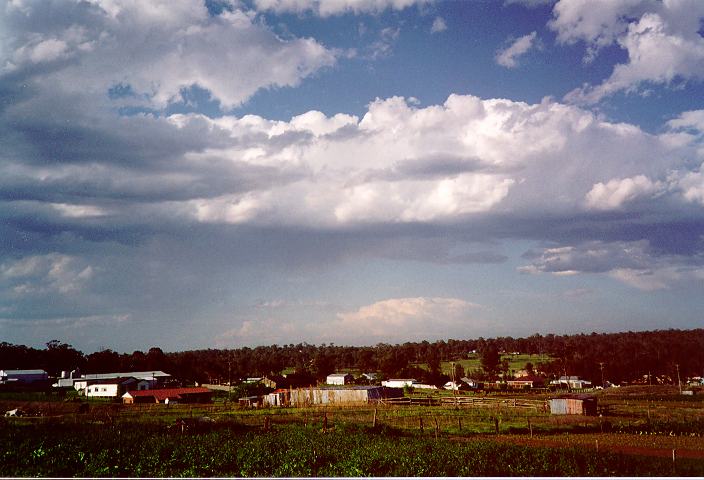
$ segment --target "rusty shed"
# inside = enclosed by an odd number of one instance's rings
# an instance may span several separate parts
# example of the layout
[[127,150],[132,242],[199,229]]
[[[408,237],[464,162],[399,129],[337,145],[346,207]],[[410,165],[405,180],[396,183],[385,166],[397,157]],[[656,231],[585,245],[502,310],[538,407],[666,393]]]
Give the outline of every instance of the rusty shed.
[[549,399],[550,414],[569,415],[597,415],[597,399],[595,396],[582,394],[574,394],[572,395],[563,395],[557,398]]

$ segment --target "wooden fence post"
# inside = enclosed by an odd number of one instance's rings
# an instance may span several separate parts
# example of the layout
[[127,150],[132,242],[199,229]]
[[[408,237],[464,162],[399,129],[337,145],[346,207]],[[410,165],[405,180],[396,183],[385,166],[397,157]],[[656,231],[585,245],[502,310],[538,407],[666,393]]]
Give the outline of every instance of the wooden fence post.
[[373,422],[373,428],[376,429],[377,425],[377,408],[374,409]]
[[533,436],[533,431],[531,422],[530,417],[527,417],[529,430],[531,439]]

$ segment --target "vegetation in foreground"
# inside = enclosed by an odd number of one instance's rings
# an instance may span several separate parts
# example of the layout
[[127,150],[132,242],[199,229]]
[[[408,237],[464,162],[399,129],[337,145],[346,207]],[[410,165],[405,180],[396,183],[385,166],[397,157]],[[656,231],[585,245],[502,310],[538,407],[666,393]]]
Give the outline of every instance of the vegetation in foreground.
[[475,439],[459,442],[443,439],[421,438],[386,428],[373,430],[356,426],[340,426],[323,434],[318,428],[296,425],[278,425],[270,431],[248,428],[234,422],[221,421],[183,432],[177,427],[146,423],[87,424],[68,422],[44,422],[36,424],[5,424],[0,439],[0,476],[88,477],[125,476],[151,477],[172,476],[512,476],[611,476],[624,475],[647,476],[704,476],[704,464],[699,460],[680,459],[675,465],[669,459],[631,456],[571,448],[560,449],[509,445]]

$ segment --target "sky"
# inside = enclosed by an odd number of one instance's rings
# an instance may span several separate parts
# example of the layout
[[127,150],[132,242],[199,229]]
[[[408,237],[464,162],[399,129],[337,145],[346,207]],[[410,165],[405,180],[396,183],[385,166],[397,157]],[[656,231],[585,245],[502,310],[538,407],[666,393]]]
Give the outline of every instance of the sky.
[[166,351],[297,343],[355,345],[429,340],[701,327],[704,301],[704,2],[697,0],[151,0],[0,0],[0,341],[38,347],[55,338],[87,352],[108,348],[125,353],[158,345]]

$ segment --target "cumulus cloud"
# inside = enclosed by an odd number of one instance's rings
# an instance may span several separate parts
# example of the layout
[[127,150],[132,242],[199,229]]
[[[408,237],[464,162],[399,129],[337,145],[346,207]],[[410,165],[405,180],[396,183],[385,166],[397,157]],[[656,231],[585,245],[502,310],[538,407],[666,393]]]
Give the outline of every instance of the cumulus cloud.
[[428,297],[417,297],[413,298],[395,298],[379,301],[369,305],[363,306],[354,311],[338,313],[338,321],[337,326],[345,332],[361,334],[368,338],[377,338],[381,339],[398,338],[401,331],[406,338],[429,338],[436,337],[438,331],[456,331],[463,327],[471,331],[473,327],[485,327],[485,323],[476,318],[475,312],[479,307],[475,304],[456,298]]
[[79,293],[94,275],[93,267],[87,265],[80,259],[66,255],[51,253],[52,254],[30,256],[13,261],[9,261],[0,265],[0,276],[6,284],[6,288],[11,290],[13,294],[21,297],[38,294],[57,293],[63,295]]
[[546,248],[539,251],[529,251],[523,256],[532,260],[530,264],[519,268],[520,272],[533,274],[548,273],[555,275],[604,274],[640,290],[650,291],[670,288],[675,285],[704,280],[704,258],[699,254],[692,256],[659,254],[647,240],[626,242],[610,242],[596,241],[573,245]]
[[640,198],[651,198],[662,192],[664,187],[661,182],[654,182],[642,175],[639,175],[631,178],[619,179],[613,179],[605,183],[600,182],[594,185],[592,189],[587,193],[585,200],[588,208],[599,210],[607,210],[620,209],[627,203],[632,202]]
[[444,19],[443,18],[438,16],[434,20],[431,26],[430,32],[433,33],[440,33],[446,31],[448,27]]
[[277,13],[282,13],[287,12],[300,14],[309,12],[320,16],[325,17],[350,13],[354,14],[371,13],[379,13],[387,9],[400,10],[416,5],[423,6],[432,2],[435,0],[254,0],[255,7],[261,11],[273,11]]
[[518,65],[518,58],[526,54],[531,48],[534,48],[537,36],[537,32],[534,31],[517,39],[507,47],[497,52],[495,59],[498,64],[507,68],[516,68]]
[[621,91],[637,91],[644,84],[651,83],[668,85],[679,80],[701,81],[704,77],[704,39],[699,32],[704,14],[704,4],[698,1],[654,2],[647,0],[629,0],[621,2],[562,1],[554,6],[554,18],[548,25],[556,31],[558,42],[570,44],[582,41],[588,46],[585,61],[592,61],[602,48],[615,44],[628,52],[628,62],[616,65],[609,78],[597,86],[586,85],[571,92],[566,96],[567,100],[579,103],[596,103],[605,97]]
[[[538,212],[572,218],[584,210],[626,210],[632,205],[664,195],[689,201],[696,199],[698,173],[690,165],[701,165],[701,137],[683,129],[686,122],[693,123],[694,113],[672,120],[670,130],[658,135],[649,134],[632,125],[611,123],[588,111],[547,99],[538,104],[451,94],[443,104],[418,107],[412,99],[397,97],[373,100],[362,118],[341,113],[329,116],[312,110],[282,122],[252,115],[211,118],[197,114],[120,117],[93,111],[77,111],[61,135],[69,140],[57,151],[53,137],[34,133],[60,128],[51,124],[33,128],[35,111],[14,110],[22,116],[5,117],[5,152],[9,160],[0,165],[0,182],[5,200],[14,202],[14,215],[28,211],[57,223],[89,221],[94,225],[174,223],[339,228],[379,224],[457,224],[486,215],[521,216]],[[545,172],[551,172],[551,182],[545,182]],[[28,159],[23,152],[34,151]]]
[[183,91],[195,87],[203,88],[226,109],[239,105],[261,88],[295,86],[304,78],[335,62],[335,54],[313,39],[295,38],[284,41],[256,20],[253,14],[240,9],[224,10],[217,16],[210,15],[204,3],[187,0],[147,4],[124,1],[106,2],[100,1],[77,3],[63,0],[47,5],[38,1],[10,4],[0,14],[0,27],[7,33],[0,63],[0,75],[25,76],[46,88],[56,86],[67,92],[83,95],[91,93],[102,100],[110,91],[121,93],[112,97],[117,105],[141,105],[161,109],[171,103],[183,101]]

